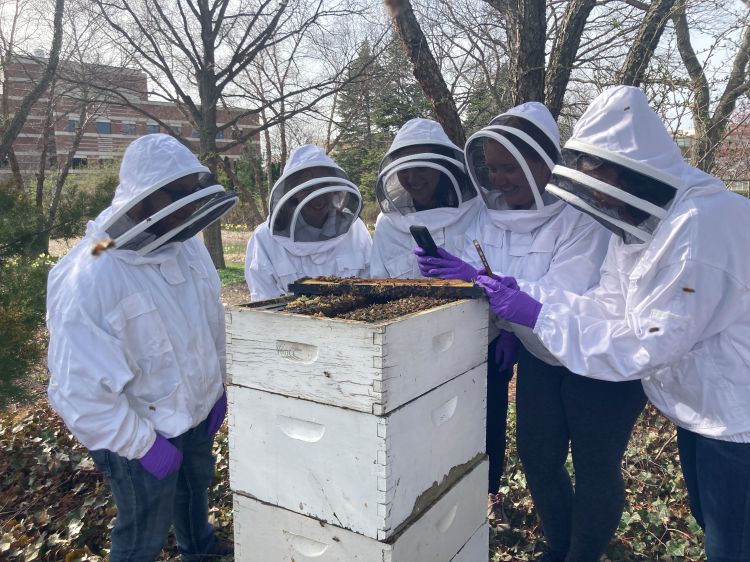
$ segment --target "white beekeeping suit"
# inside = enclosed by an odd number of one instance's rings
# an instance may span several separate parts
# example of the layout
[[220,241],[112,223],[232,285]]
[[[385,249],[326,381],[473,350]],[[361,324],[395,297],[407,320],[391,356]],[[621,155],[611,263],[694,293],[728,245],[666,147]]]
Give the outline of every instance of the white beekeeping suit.
[[549,350],[574,372],[605,380],[641,379],[646,393],[653,404],[681,427],[717,440],[750,441],[750,346],[750,262],[747,257],[750,202],[727,191],[720,181],[688,165],[656,114],[649,108],[645,95],[636,88],[619,86],[599,95],[578,123],[563,153],[564,165],[557,167],[549,190],[602,222],[617,234],[611,240],[598,286],[582,296],[533,284],[520,283],[522,289],[543,303],[534,331]]
[[[598,281],[599,270],[610,234],[589,217],[568,206],[537,182],[528,159],[517,147],[520,141],[544,161],[550,171],[559,156],[559,130],[549,110],[540,102],[527,102],[494,118],[489,124],[468,139],[465,150],[468,172],[485,203],[472,228],[466,231],[463,253],[471,264],[479,268],[483,267],[472,242],[475,238],[480,242],[492,271],[496,274],[537,282],[545,286],[560,287],[575,293],[583,293]],[[514,208],[512,202],[518,187],[509,181],[500,187],[491,183],[487,154],[493,142],[501,146],[514,157],[505,164],[508,174],[522,173],[532,190],[533,202],[529,208]],[[495,319],[498,328],[515,332],[528,351],[549,364],[558,365],[558,361],[547,352],[529,328]]]
[[341,277],[367,276],[372,240],[366,226],[358,217],[361,207],[361,195],[344,171],[318,146],[305,145],[293,150],[280,178],[274,185],[270,194],[268,220],[257,227],[248,243],[246,255],[245,277],[250,289],[252,301],[276,298],[286,293],[288,285],[300,278],[333,275]]
[[[48,283],[47,317],[50,339],[48,362],[51,374],[48,399],[74,435],[90,450],[107,449],[130,459],[141,458],[156,440],[155,431],[170,439],[201,423],[222,394],[225,374],[225,331],[218,276],[203,243],[193,235],[236,204],[236,196],[226,193],[187,148],[168,135],[147,135],[133,142],[125,152],[113,203],[88,225],[84,239],[51,270]],[[171,203],[153,213],[147,209],[157,191]],[[160,188],[184,177],[189,190],[175,193]],[[92,253],[92,246],[114,239],[115,246],[105,251]],[[142,207],[146,218],[139,222],[126,213]]]
[[[462,255],[464,244],[464,234],[474,221],[481,203],[466,174],[462,150],[451,142],[439,124],[431,120],[416,118],[405,123],[398,132],[380,166],[376,189],[376,194],[381,210],[376,224],[370,273],[372,277],[397,278],[415,278],[422,277],[412,250],[416,245],[409,230],[411,225],[422,225],[427,227],[437,245],[456,255]],[[418,190],[433,190],[430,198],[420,197]]]

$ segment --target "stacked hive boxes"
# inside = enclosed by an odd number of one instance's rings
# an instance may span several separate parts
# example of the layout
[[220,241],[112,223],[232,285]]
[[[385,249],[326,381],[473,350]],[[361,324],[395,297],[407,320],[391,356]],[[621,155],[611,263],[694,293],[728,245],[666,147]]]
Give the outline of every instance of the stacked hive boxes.
[[227,309],[227,322],[230,417],[230,482],[234,495],[235,557],[242,562],[264,562],[316,560],[330,562],[486,562],[488,553],[486,514],[487,466],[485,455],[487,306],[485,300],[462,300],[376,324],[290,314],[268,305]]

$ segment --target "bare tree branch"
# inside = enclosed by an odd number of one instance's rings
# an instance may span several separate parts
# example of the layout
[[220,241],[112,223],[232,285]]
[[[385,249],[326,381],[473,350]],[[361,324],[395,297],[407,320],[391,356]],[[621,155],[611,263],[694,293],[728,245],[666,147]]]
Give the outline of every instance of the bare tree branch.
[[643,80],[654,52],[658,44],[673,7],[675,0],[653,0],[642,22],[641,26],[629,51],[621,72],[620,79],[621,84],[639,86]]
[[4,159],[23,126],[32,107],[47,89],[55,74],[57,67],[62,44],[63,32],[62,20],[64,11],[65,0],[55,0],[53,27],[53,38],[46,66],[42,76],[29,93],[25,95],[19,106],[15,111],[12,119],[4,128],[0,142],[0,162]]
[[550,62],[546,77],[545,94],[545,103],[556,119],[561,111],[564,97],[579,47],[585,24],[589,15],[596,4],[596,0],[571,0],[568,4],[561,21],[559,30],[554,40],[550,55]]
[[402,42],[413,67],[414,76],[420,84],[427,98],[430,102],[438,122],[440,122],[449,138],[459,146],[463,146],[465,139],[465,133],[454,101],[437,64],[430,50],[423,32],[415,16],[409,0],[385,0],[385,4],[389,12],[393,26]]

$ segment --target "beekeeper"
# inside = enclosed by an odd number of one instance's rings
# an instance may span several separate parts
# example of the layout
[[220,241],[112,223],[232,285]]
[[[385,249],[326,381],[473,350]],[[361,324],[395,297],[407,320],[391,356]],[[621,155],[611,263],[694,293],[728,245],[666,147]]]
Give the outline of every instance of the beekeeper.
[[213,437],[223,420],[227,406],[225,391],[225,332],[219,280],[204,245],[193,235],[228,211],[238,199],[227,193],[188,149],[169,135],[155,134],[138,138],[127,147],[122,162],[119,181],[112,204],[87,226],[85,237],[49,272],[47,300],[47,321],[49,332],[49,401],[78,440],[89,449],[94,462],[111,486],[117,508],[110,561],[156,560],[173,523],[183,560],[197,560],[202,555],[231,553],[230,544],[216,538],[208,519],[207,490],[214,476]]
[[415,242],[409,230],[412,225],[427,226],[436,244],[455,254],[459,254],[464,250],[465,233],[473,223],[482,204],[465,171],[463,150],[451,142],[439,123],[429,119],[415,118],[405,123],[396,135],[380,166],[376,187],[376,195],[381,211],[376,223],[370,272],[372,277],[389,278],[422,278],[413,250]]
[[750,327],[750,262],[745,258],[749,241],[750,202],[727,191],[721,181],[687,164],[658,116],[649,108],[645,94],[635,87],[617,86],[599,94],[580,119],[564,149],[562,164],[556,167],[548,190],[600,221],[613,232],[599,284],[583,295],[519,280],[519,289],[509,288],[510,279],[497,282],[481,277],[495,312],[510,321],[531,327],[549,351],[575,373],[606,381],[640,380],[651,402],[676,424],[681,461],[693,514],[705,531],[705,549],[710,562],[750,561],[750,388],[748,336]]
[[[635,422],[646,401],[639,384],[603,384],[571,374],[542,347],[533,333],[522,325],[499,321],[502,331],[496,347],[502,375],[488,379],[488,447],[491,462],[490,487],[496,491],[503,468],[508,386],[517,349],[518,353],[517,410],[517,444],[531,492],[546,534],[548,560],[595,560],[605,551],[620,518],[624,503],[624,486],[620,472],[620,461]],[[541,103],[529,102],[500,115],[468,140],[466,147],[467,168],[486,205],[471,236],[480,241],[493,272],[533,280],[541,284],[581,294],[598,281],[600,265],[606,250],[607,231],[544,189],[559,158],[559,131],[551,114]],[[438,274],[453,261],[420,257],[420,263],[429,275]],[[575,493],[565,466],[569,446],[572,450],[576,479]],[[468,266],[480,266],[476,256]]]
[[253,301],[275,298],[286,293],[288,285],[300,278],[330,275],[342,277],[367,276],[372,240],[366,226],[358,217],[362,203],[360,192],[347,175],[321,148],[313,145],[303,145],[292,152],[281,176],[270,191],[268,220],[256,228],[247,245],[245,275]]

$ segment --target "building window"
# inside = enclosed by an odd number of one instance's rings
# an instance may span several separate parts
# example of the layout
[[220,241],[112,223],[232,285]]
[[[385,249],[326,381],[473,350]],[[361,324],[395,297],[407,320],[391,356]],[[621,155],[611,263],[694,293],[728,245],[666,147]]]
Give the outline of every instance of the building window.
[[73,169],[80,169],[87,168],[88,164],[87,158],[83,157],[74,157],[72,158],[71,167]]
[[148,123],[146,127],[146,133],[149,134],[156,134],[160,132],[160,128],[158,124],[156,123]]
[[72,132],[73,134],[76,130],[78,126],[78,120],[73,118],[69,118],[67,123],[66,130],[68,132]]
[[181,136],[181,125],[179,124],[170,124],[170,129],[173,135],[177,136]]
[[191,133],[191,137],[194,138],[199,138],[199,134],[197,129],[193,128],[192,127]]
[[96,130],[97,134],[104,135],[108,135],[112,134],[112,125],[110,121],[96,121]]
[[224,139],[224,130],[222,129],[223,130],[218,130],[216,134],[216,139]]
[[137,134],[136,131],[136,124],[134,123],[122,123],[122,130],[121,130],[123,135],[135,136]]

